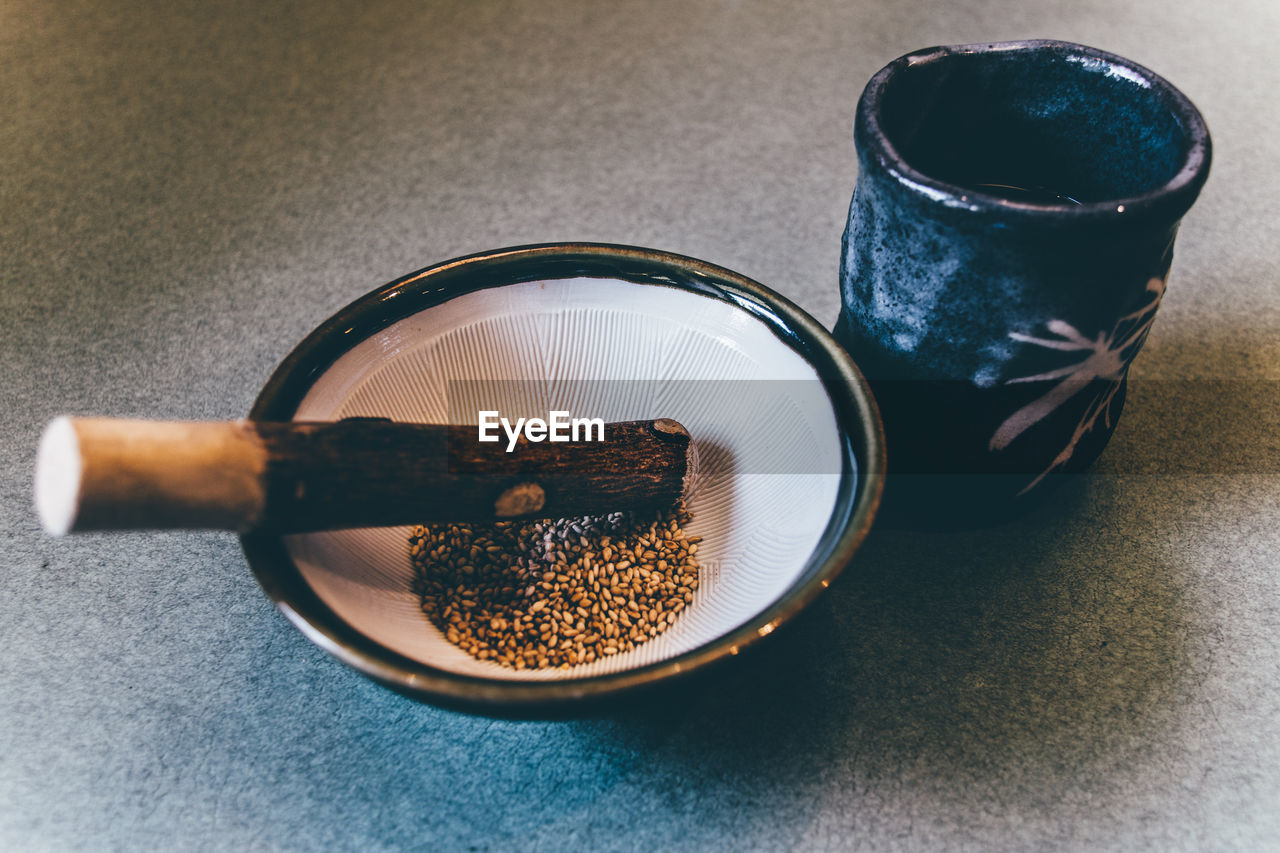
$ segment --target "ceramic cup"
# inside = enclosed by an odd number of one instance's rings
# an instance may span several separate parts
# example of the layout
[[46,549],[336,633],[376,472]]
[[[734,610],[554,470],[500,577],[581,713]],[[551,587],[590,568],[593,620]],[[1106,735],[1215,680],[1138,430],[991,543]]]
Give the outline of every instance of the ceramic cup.
[[1123,406],[1127,368],[1146,338],[1166,287],[1176,229],[1207,179],[1211,144],[1204,121],[1189,100],[1165,80],[1131,61],[1092,48],[1062,42],[1029,41],[932,48],[898,58],[870,79],[859,101],[855,125],[859,172],[844,237],[841,274],[842,308],[835,334],[871,381],[886,428],[889,476],[885,507],[896,517],[967,520],[1006,516],[1047,491],[1056,474],[1080,471],[1102,452]]

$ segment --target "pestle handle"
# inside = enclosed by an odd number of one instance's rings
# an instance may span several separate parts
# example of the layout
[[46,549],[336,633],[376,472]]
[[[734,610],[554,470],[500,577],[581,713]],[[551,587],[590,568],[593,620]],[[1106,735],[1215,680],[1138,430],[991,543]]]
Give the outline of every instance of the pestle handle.
[[677,421],[663,419],[605,424],[603,441],[529,442],[523,437],[510,453],[505,440],[480,443],[476,426],[400,423],[378,418],[357,418],[334,422],[182,422],[60,417],[49,423],[40,441],[35,478],[36,509],[46,530],[53,535],[90,530],[194,528],[288,532],[448,521],[488,521],[527,517],[559,517],[668,507],[680,497],[688,464],[689,434]]

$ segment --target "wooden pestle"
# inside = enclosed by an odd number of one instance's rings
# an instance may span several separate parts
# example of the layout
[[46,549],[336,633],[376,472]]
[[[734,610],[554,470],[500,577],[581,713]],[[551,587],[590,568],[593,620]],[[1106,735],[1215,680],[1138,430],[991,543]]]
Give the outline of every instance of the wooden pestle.
[[50,423],[41,439],[35,478],[36,508],[47,531],[54,535],[87,530],[197,528],[291,532],[446,521],[490,521],[524,517],[559,517],[668,507],[681,496],[691,438],[683,426],[669,419],[607,423],[603,441],[529,442],[523,436],[511,453],[505,440],[481,443],[476,426],[401,423],[379,418],[356,418],[333,422],[176,422],[60,417]]

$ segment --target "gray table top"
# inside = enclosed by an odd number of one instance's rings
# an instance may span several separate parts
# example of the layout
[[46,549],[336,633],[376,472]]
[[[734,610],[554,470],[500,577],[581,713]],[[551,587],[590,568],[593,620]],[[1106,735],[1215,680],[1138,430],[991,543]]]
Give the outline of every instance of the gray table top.
[[[1280,126],[1279,5],[1260,0],[1223,7],[1180,0],[1115,3],[939,2],[642,2],[84,3],[10,3],[0,13],[0,328],[3,569],[0,574],[0,846],[9,849],[1070,849],[1133,850],[1280,849],[1280,421],[1280,261]],[[574,239],[650,245],[721,263],[776,288],[829,325],[835,319],[840,232],[856,172],[849,126],[861,84],[890,58],[925,45],[1027,37],[1067,38],[1127,55],[1167,76],[1201,106],[1215,137],[1213,176],[1182,230],[1172,282],[1117,435],[1097,467],[1065,500],[1013,525],[979,533],[875,532],[852,568],[791,631],[681,706],[574,722],[494,722],[416,704],[370,683],[305,640],[265,600],[230,534],[140,534],[45,539],[29,506],[30,469],[40,425],[59,412],[222,419],[242,416],[274,366],[307,331],[346,302],[401,273],[460,254],[521,243]]]

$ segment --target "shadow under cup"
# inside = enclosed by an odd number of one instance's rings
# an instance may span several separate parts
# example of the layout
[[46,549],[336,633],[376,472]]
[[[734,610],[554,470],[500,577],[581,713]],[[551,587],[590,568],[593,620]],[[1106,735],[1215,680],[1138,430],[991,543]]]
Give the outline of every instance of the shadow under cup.
[[1048,491],[1055,474],[1082,471],[1104,449],[1123,406],[1127,368],[1147,337],[1165,289],[1177,226],[1207,178],[1211,152],[1208,131],[1196,108],[1167,81],[1126,59],[1081,45],[1035,41],[932,48],[899,58],[871,78],[859,102],[854,131],[860,169],[844,236],[841,273],[842,307],[835,334],[869,378],[885,422],[889,474],[884,508],[892,520],[969,523],[1006,518]]

